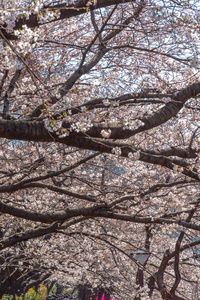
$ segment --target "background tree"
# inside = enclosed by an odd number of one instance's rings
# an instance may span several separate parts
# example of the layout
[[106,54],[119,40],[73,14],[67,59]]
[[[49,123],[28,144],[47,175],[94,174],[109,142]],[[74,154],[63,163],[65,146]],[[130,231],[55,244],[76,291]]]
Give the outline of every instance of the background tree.
[[[1,46],[0,86],[1,102],[0,135],[1,139],[0,158],[0,176],[1,272],[0,293],[24,291],[31,285],[48,278],[76,286],[86,284],[97,291],[104,291],[119,299],[139,299],[197,299],[199,295],[199,217],[200,145],[199,130],[200,126],[199,101],[200,88],[199,75],[199,1],[122,1],[118,0],[76,1],[2,1],[0,30]],[[152,254],[144,268],[145,284],[141,289],[136,283],[137,263],[133,255],[138,250],[145,250]]]

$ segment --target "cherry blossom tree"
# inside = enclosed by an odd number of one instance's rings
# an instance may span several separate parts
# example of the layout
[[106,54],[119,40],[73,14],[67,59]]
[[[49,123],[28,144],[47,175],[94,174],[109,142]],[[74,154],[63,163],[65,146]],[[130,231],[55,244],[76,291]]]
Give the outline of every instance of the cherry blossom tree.
[[[200,114],[199,97],[200,93],[199,70],[199,24],[200,12],[199,1],[193,0],[182,1],[122,0],[105,0],[55,1],[1,0],[0,18],[0,88],[1,100],[0,135],[1,139],[0,156],[0,195],[0,227],[1,273],[0,296],[7,292],[15,294],[26,291],[30,286],[49,280],[56,280],[63,284],[89,287],[88,299],[98,293],[119,299],[198,299],[200,295],[199,282],[200,204]],[[135,253],[139,250],[149,251],[150,257],[144,265],[140,265],[135,258]],[[138,267],[143,268],[144,286],[139,286],[136,279]]]

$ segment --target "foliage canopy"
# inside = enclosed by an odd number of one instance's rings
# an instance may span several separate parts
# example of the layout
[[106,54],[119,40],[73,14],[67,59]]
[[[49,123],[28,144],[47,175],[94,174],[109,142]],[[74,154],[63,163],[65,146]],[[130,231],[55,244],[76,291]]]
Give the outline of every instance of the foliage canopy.
[[[199,273],[200,189],[200,114],[199,97],[200,93],[199,70],[199,1],[107,0],[53,1],[3,0],[0,10],[1,19],[0,24],[0,91],[1,97],[0,140],[0,226],[1,273],[0,296],[6,292],[17,293],[19,289],[26,291],[34,284],[51,278],[74,285],[87,284],[94,288],[102,288],[118,299],[188,299],[199,298]],[[138,264],[133,256],[139,250],[147,250],[151,255],[144,267],[145,286],[139,289],[135,280]]]

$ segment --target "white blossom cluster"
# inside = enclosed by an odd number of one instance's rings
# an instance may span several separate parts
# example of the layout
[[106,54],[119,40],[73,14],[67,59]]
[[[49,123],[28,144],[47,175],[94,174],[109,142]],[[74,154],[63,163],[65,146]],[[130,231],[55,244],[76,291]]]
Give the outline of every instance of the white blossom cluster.
[[93,123],[92,125],[91,121],[88,120],[87,122],[82,122],[84,121],[80,122],[72,123],[70,130],[70,131],[74,131],[73,130],[77,132],[84,132],[88,131],[92,126],[93,128]]
[[10,10],[0,9],[1,20],[0,23],[6,23],[7,25],[7,31],[11,31],[12,29],[15,25],[16,16],[15,15],[13,12],[13,10]]
[[[10,0],[11,1],[5,0],[1,0],[0,14],[1,18],[0,20],[0,24],[6,24],[6,28],[7,32],[11,32],[15,25],[16,20],[21,16],[26,17],[24,18],[29,19],[29,17],[32,13],[34,14],[38,14],[39,22],[41,23],[45,23],[53,20],[59,18],[60,14],[60,10],[54,10],[54,11],[46,9],[47,10],[41,11],[44,5],[44,0],[31,1],[31,5],[30,6],[30,1]],[[23,9],[26,7],[28,9]]]
[[53,133],[54,132],[61,138],[63,138],[69,135],[69,131],[67,129],[63,128],[62,127],[62,122],[64,121],[60,120],[53,120],[45,119],[44,121],[44,125],[45,127],[48,131]]
[[163,100],[166,104],[167,103],[171,102],[172,99],[169,97],[164,97]]
[[82,106],[81,108],[81,112],[86,112],[87,111],[87,107],[86,106]]
[[88,6],[95,5],[93,6],[97,5],[97,0],[92,0],[94,1],[89,0],[86,5],[87,6]]
[[178,173],[182,173],[184,170],[184,168],[176,165],[174,165],[173,170]]
[[120,147],[117,147],[113,148],[111,152],[116,155],[119,156],[122,154],[121,149]]
[[111,101],[107,99],[103,99],[105,100],[102,100],[102,102],[104,106],[108,106],[119,107],[120,101]]
[[[15,0],[9,0],[11,1],[5,0],[1,0],[0,14],[1,18],[0,20],[0,24],[6,24],[6,28],[7,32],[12,31],[15,25],[16,19],[20,17],[18,16],[22,16],[29,20],[29,16],[33,13],[38,13],[44,5],[44,0],[31,1],[31,5],[30,6],[30,1],[24,0],[25,1]],[[55,12],[53,12],[54,16],[54,20],[55,18]],[[39,17],[41,17],[41,14],[38,14]],[[48,12],[46,17],[47,19],[48,17]]]
[[[69,135],[69,130],[62,127],[63,120],[57,120],[45,119],[44,121],[44,125],[45,127],[48,131],[53,133],[54,132],[60,137],[64,137]],[[85,132],[89,130],[93,125],[91,122],[92,121],[84,122],[83,121],[81,122],[72,123],[71,126],[70,131],[81,132]]]
[[140,295],[140,299],[143,300],[150,300],[150,298],[148,294],[149,293],[149,289],[148,285],[143,286],[145,287],[140,287],[139,285],[139,289],[140,288],[138,293],[136,293]]
[[21,64],[17,58],[13,53],[12,49],[8,46],[3,43],[3,40],[0,40],[0,53],[1,53],[3,57],[2,58],[2,62],[1,60],[2,66],[6,69],[10,69],[14,68],[16,69],[20,69],[22,68]]
[[[15,23],[17,16],[20,12],[20,10],[22,14],[22,5],[23,5],[20,0],[11,1],[3,0],[1,1],[0,14],[1,18],[0,20],[0,24],[6,23],[7,26],[6,29],[8,32],[12,30],[15,25]],[[25,16],[28,18],[31,13],[32,12],[24,9],[23,12],[24,16]]]
[[109,138],[111,134],[111,130],[109,129],[107,130],[101,130],[101,133],[102,137],[107,138]]
[[110,106],[111,104],[111,102],[107,99],[103,99],[105,100],[102,100],[103,105],[106,106]]
[[38,34],[37,30],[31,30],[31,29],[26,26],[28,25],[23,25],[22,28],[22,30],[19,30],[15,31],[15,35],[18,36],[19,40],[18,44],[17,45],[17,50],[23,53],[24,54],[31,53],[39,37],[39,32]]
[[43,6],[44,5],[43,2],[45,1],[41,0],[36,0],[38,1],[34,1],[35,5],[34,8],[33,13],[38,13]]
[[[8,56],[10,55],[5,55],[2,61],[2,65],[5,69],[9,69],[13,67],[14,66],[14,62],[12,58],[13,57]],[[0,47],[0,52],[1,50],[1,45]]]
[[113,101],[112,104],[114,107],[119,107],[120,101],[119,100],[117,101]]
[[129,158],[135,161],[140,159],[140,150],[136,151],[135,153],[129,152],[128,155]]
[[44,121],[44,125],[46,129],[50,132],[55,132],[62,127],[62,121],[53,120],[45,119]]
[[60,11],[58,10],[53,11],[51,10],[46,9],[45,12],[45,14],[38,14],[39,18],[39,23],[43,24],[44,23],[52,21],[59,18],[60,16]]
[[131,120],[125,119],[123,123],[124,124],[123,129],[126,130],[124,129],[135,130],[139,128],[139,127],[144,125],[144,123],[140,120],[139,119]]

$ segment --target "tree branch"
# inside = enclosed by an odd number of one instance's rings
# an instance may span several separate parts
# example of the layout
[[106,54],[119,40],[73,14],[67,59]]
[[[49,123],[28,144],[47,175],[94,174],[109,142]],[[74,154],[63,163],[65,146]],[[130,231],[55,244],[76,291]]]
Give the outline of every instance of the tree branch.
[[[7,31],[6,30],[7,25],[5,24],[2,25],[2,31],[5,36],[8,40],[16,40],[17,38],[15,34],[14,36],[14,30],[17,30],[22,29],[22,26],[25,25],[30,28],[32,28],[40,26],[47,23],[59,21],[58,20],[68,19],[78,15],[85,14],[88,10],[87,1],[83,0],[78,0],[80,1],[75,1],[75,3],[70,5],[64,4],[60,4],[52,6],[47,6],[42,9],[39,13],[45,13],[45,9],[52,10],[52,11],[59,10],[61,15],[57,18],[51,21],[46,22],[41,24],[39,21],[38,14],[32,14],[27,18],[22,16],[17,19],[13,28],[13,32]],[[113,5],[127,3],[135,1],[133,0],[98,0],[96,6],[93,5],[89,7],[90,10],[94,10],[100,8],[111,6]]]
[[14,246],[15,245],[20,242],[25,241],[42,236],[55,231],[59,226],[58,222],[56,222],[48,226],[44,227],[40,227],[36,229],[28,231],[27,232],[17,233],[5,239],[0,240],[0,251],[8,247]]
[[20,187],[20,189],[33,188],[37,187],[38,188],[45,188],[58,193],[61,194],[67,195],[71,197],[73,197],[79,199],[85,200],[94,203],[98,202],[97,201],[94,197],[86,195],[78,194],[79,193],[74,193],[65,189],[54,186],[48,184],[42,183],[28,183],[30,184],[26,184]]
[[3,76],[0,83],[0,96],[3,88],[3,86],[4,84],[8,75],[9,71],[8,69],[4,69]]
[[[82,137],[83,133],[72,133],[75,134],[62,138],[58,138],[56,134],[51,134],[46,130],[42,121],[38,122],[31,121],[11,120],[0,120],[0,137],[11,139],[27,140],[47,142],[55,141],[66,145],[73,146],[79,148],[91,150],[98,151],[102,153],[112,153],[113,147],[121,147],[121,156],[128,157],[129,152],[133,153],[137,151],[131,146],[123,144],[119,144],[114,142],[102,140],[97,140],[89,138]],[[164,156],[156,155],[152,155],[148,153],[141,151],[139,159],[140,161],[147,162],[152,164],[161,165],[173,170],[176,165],[183,166],[177,160],[174,164],[173,160],[168,158]],[[183,174],[199,181],[200,178],[197,172],[188,169],[186,164],[184,163],[185,167],[184,167],[182,172]],[[1,187],[2,192],[5,187]],[[199,86],[200,89],[200,83]],[[126,132],[126,130],[123,131]]]
[[[178,238],[176,243],[175,250],[174,254],[175,254],[174,266],[175,278],[176,278],[172,288],[171,289],[170,294],[175,295],[176,290],[181,280],[181,277],[179,269],[179,259],[180,253],[181,243],[185,234],[184,230],[183,232],[182,230]],[[197,208],[197,205],[189,214],[186,220],[186,222],[190,222]]]
[[15,87],[16,83],[20,76],[22,68],[16,70],[14,75],[11,80],[9,87],[4,97],[4,104],[3,113],[2,115],[4,119],[8,119],[10,118],[9,113],[9,99]]
[[[59,90],[60,97],[57,99],[56,97],[52,98],[52,104],[54,104],[64,96],[65,96],[79,78],[83,75],[88,73],[94,66],[98,64],[100,60],[104,57],[105,54],[111,50],[105,46],[107,42],[118,34],[124,29],[124,25],[128,25],[133,19],[137,19],[143,8],[145,4],[145,0],[141,0],[133,15],[125,20],[122,25],[118,30],[114,30],[110,33],[103,39],[102,44],[99,45],[98,50],[94,56],[87,62],[83,64],[85,60],[86,56],[86,55],[95,41],[98,37],[98,33],[96,35],[88,46],[84,53],[79,66],[68,79],[64,82],[62,86]],[[30,116],[31,117],[37,117],[40,115],[44,105],[40,105],[34,110]],[[102,26],[102,27],[99,32],[100,33],[101,33],[107,24],[108,20],[109,20],[116,9],[118,5],[116,5],[111,12]]]

